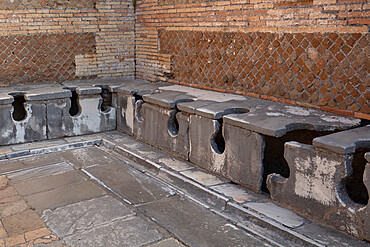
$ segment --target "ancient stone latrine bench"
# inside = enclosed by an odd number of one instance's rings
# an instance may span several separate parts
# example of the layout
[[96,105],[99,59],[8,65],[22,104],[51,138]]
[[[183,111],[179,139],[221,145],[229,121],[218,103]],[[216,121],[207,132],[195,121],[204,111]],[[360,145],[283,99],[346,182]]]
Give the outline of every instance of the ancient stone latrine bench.
[[102,91],[101,87],[69,85],[67,86],[58,86],[38,88],[34,89],[30,88],[18,91],[13,91],[5,92],[4,88],[0,94],[0,145],[29,142],[41,140],[59,138],[59,137],[80,135],[116,129],[116,122],[115,107],[104,106],[102,97],[100,95]]
[[166,151],[257,192],[267,191],[273,200],[355,236],[369,240],[369,222],[368,195],[370,171],[365,159],[369,162],[370,156],[370,130],[358,119],[334,115],[315,110],[286,105],[254,98],[206,91],[163,83],[150,83],[133,81],[116,81],[73,83],[45,88],[0,93],[0,145],[25,142],[92,133],[117,129],[153,146]]
[[324,221],[326,223],[356,236],[360,236],[366,239],[370,239],[370,208],[368,204],[369,197],[368,192],[370,188],[370,165],[365,163],[370,162],[370,125],[366,126],[315,138],[312,145],[308,145],[296,142],[289,142],[285,143],[285,151],[284,155],[290,169],[290,174],[289,178],[284,178],[280,175],[271,173],[268,177],[268,187],[272,198],[277,201],[294,208],[303,213]]

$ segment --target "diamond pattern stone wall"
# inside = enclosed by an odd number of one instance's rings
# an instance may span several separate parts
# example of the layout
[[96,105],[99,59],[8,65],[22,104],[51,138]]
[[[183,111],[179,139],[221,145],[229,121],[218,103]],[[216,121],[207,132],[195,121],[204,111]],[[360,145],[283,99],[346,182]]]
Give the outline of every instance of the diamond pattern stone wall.
[[88,54],[95,53],[95,34],[91,33],[75,33],[73,34],[50,34],[22,35],[0,36],[0,80],[8,83],[11,85],[40,82],[45,81],[60,81],[76,79],[85,79],[93,77],[76,76],[76,71],[75,56],[79,54]]
[[370,114],[369,70],[370,68],[368,59],[370,38],[369,34],[354,33],[350,34],[326,33],[297,33],[289,34],[267,33],[213,32],[179,31],[159,31],[160,49],[161,53],[173,55],[172,66],[172,79],[176,81],[208,87],[275,97],[315,105],[352,111],[358,111],[365,114]]

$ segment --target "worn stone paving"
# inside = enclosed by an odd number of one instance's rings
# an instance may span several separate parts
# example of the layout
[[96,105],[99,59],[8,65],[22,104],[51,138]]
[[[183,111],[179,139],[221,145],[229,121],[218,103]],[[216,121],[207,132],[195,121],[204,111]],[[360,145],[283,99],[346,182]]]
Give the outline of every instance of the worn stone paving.
[[[305,245],[322,246],[363,246],[367,244],[317,225],[267,200],[265,195],[250,192],[231,183],[227,180],[205,172],[184,161],[171,157],[160,151],[138,142],[129,137],[116,132],[104,134],[62,139],[62,143],[104,139],[100,145],[58,151],[47,154],[24,156],[13,159],[0,161],[0,220],[0,246],[148,246],[152,247],[203,246],[301,246],[300,242],[290,239],[283,229],[296,229],[296,235],[300,230],[304,236],[308,235],[317,236],[311,242],[307,240]],[[49,147],[50,143],[46,142],[0,148],[0,153],[27,149]],[[239,223],[231,219],[236,207],[255,210],[261,217],[240,216]],[[261,225],[258,217],[270,219],[287,228],[271,227],[277,223]],[[146,163],[140,163],[138,154],[145,157]],[[159,167],[148,169],[147,162]],[[231,204],[226,205],[225,200]],[[135,155],[132,150],[137,150]]]

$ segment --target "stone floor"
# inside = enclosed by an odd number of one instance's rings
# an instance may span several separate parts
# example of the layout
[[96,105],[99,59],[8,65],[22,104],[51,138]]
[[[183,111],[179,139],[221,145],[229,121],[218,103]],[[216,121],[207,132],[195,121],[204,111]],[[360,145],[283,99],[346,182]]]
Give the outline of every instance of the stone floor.
[[4,147],[0,148],[0,186],[0,246],[149,246],[153,247],[200,246],[368,246],[367,243],[349,237],[329,228],[321,226],[271,202],[266,195],[253,193],[195,167],[189,163],[175,158],[118,132],[110,132],[96,135],[78,137]]

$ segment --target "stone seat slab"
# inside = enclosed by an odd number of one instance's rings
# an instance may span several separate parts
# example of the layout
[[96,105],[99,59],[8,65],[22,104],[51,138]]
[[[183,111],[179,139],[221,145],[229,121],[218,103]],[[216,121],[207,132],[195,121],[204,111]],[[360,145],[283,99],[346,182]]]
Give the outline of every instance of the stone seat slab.
[[141,81],[128,81],[130,82],[126,83],[117,89],[117,92],[126,95],[132,95],[136,94],[140,96],[144,96],[143,95],[152,93],[159,89],[160,86],[167,85],[168,83],[161,82],[157,83],[149,83]]
[[245,98],[244,96],[232,94],[206,90],[180,85],[179,85],[170,84],[166,86],[162,86],[158,89],[166,91],[173,91],[182,92],[192,96],[196,98],[201,99],[208,100],[216,102],[223,102],[231,100],[242,100]]
[[188,102],[184,102],[178,103],[178,105],[177,106],[180,111],[185,112],[189,114],[194,115],[195,114],[197,109],[199,108],[207,105],[216,103],[215,101],[209,100],[195,100],[197,101]]
[[242,100],[231,100],[223,102],[216,102],[212,104],[205,105],[200,107],[195,110],[195,114],[201,116],[213,119],[220,119],[224,116],[235,113],[245,113],[250,111],[249,108],[254,107],[258,104],[254,98],[248,98],[250,99]]
[[28,101],[39,101],[50,100],[55,99],[68,98],[72,96],[72,93],[68,90],[64,89],[61,87],[46,87],[44,88],[40,88],[28,90],[25,94],[25,99]]
[[[247,129],[256,132],[269,136],[278,137],[285,135],[289,131],[305,129],[320,131],[326,131],[343,130],[359,126],[361,121],[362,120],[351,117],[341,116],[331,114],[313,109],[308,109],[300,107],[287,105],[280,103],[271,102],[259,99],[253,100],[247,99],[244,106],[250,110],[250,112],[243,114],[231,114],[224,117],[224,123]],[[251,101],[249,107],[247,101]]]
[[152,104],[161,106],[167,108],[174,109],[178,103],[195,101],[196,99],[195,97],[182,92],[174,91],[162,91],[157,93],[144,95],[143,97],[144,101]]
[[333,151],[333,152],[341,154],[350,154],[355,152],[356,148],[361,147],[370,148],[370,125],[368,125],[363,127],[352,129],[340,132],[325,136],[315,138],[313,141],[313,146],[315,147],[322,148]]
[[75,92],[79,95],[89,95],[100,94],[102,90],[100,87],[94,86],[92,85],[95,84],[90,81],[87,82],[71,82],[65,83],[64,82],[63,87],[67,89],[65,90],[72,89],[77,91]]
[[10,104],[14,102],[14,98],[6,93],[4,93],[0,92],[0,105],[6,105]]

